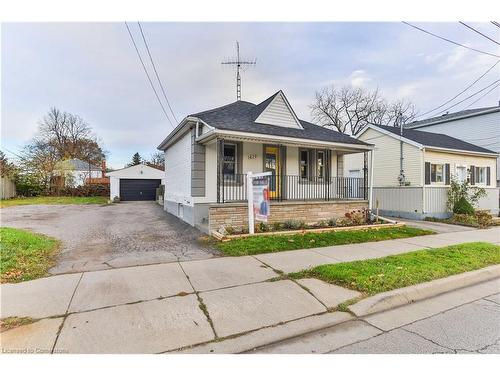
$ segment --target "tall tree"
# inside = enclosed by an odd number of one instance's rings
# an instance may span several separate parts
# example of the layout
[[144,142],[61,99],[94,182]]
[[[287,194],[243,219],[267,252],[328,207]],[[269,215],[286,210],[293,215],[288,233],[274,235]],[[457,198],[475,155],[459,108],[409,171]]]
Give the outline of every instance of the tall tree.
[[142,163],[142,158],[138,152],[137,152],[133,155],[131,163],[127,164],[127,166],[133,166],[138,165]]
[[354,135],[358,134],[364,127],[370,124],[375,124],[396,126],[403,119],[411,120],[416,116],[416,111],[414,106],[411,102],[405,101],[400,101],[392,103],[388,103],[380,94],[378,90],[371,90],[346,86],[339,89],[333,86],[316,93],[314,102],[311,106],[311,110],[314,120],[323,126],[333,128],[342,133],[346,133]]

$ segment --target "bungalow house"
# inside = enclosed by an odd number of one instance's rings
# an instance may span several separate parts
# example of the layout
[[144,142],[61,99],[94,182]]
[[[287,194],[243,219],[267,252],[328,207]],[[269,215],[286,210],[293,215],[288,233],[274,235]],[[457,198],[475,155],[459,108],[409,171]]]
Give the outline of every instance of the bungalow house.
[[218,229],[222,226],[242,227],[247,225],[246,173],[271,172],[269,179],[271,205],[269,222],[280,222],[293,219],[310,223],[341,216],[348,211],[368,207],[369,194],[366,162],[362,166],[364,173],[359,177],[343,177],[343,160],[345,155],[357,153],[366,161],[372,145],[345,135],[299,119],[282,91],[279,91],[259,104],[241,101],[187,116],[181,122],[157,148],[165,152],[165,190],[164,209],[174,215],[206,232]]
[[[463,180],[467,179],[474,185],[484,187],[488,195],[479,202],[479,208],[489,210],[494,214],[498,214],[498,189],[496,185],[496,166],[498,153],[446,135],[405,128],[401,136],[399,127],[368,125],[355,138],[375,145],[373,165],[373,206],[379,208],[381,214],[407,218],[420,219],[428,216],[442,218],[451,216],[446,207],[447,193],[452,178]],[[355,155],[346,157],[344,169],[346,176],[363,167],[363,160]]]

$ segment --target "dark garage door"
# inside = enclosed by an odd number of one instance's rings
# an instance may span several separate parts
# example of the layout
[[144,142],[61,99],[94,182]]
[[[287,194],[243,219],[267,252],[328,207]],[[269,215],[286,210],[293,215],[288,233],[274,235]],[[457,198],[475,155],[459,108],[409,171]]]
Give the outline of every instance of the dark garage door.
[[120,199],[124,201],[131,201],[152,200],[156,200],[156,189],[161,183],[161,179],[120,179]]

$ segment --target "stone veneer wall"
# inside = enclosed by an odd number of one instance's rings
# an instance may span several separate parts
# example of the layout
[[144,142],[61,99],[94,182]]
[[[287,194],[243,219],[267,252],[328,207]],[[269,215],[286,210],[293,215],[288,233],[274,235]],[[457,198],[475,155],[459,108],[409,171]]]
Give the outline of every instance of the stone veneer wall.
[[[278,222],[282,222],[288,220],[297,220],[312,224],[324,220],[341,217],[348,212],[365,208],[368,208],[368,201],[319,201],[317,202],[271,202],[269,223]],[[222,226],[231,226],[236,228],[240,228],[248,225],[247,203],[228,203],[224,204],[215,204],[209,207],[209,231],[217,230]]]

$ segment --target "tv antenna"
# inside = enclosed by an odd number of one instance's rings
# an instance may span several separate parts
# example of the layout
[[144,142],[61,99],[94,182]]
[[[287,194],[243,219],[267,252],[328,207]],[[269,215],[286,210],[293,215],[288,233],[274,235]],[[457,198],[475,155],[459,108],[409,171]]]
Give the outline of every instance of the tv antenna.
[[229,59],[221,63],[223,65],[236,65],[236,89],[237,101],[241,101],[241,79],[240,70],[244,67],[251,66],[256,64],[256,58],[252,61],[246,60],[242,60],[240,56],[239,42],[237,40],[236,45],[236,58]]

